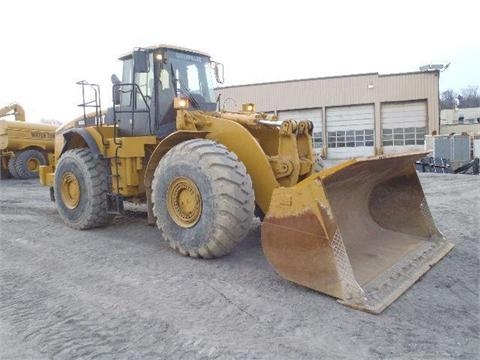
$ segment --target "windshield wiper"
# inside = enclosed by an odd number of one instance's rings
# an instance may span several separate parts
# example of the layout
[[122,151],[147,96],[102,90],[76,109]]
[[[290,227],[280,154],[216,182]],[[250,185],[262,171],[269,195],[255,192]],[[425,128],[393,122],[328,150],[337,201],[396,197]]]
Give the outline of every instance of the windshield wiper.
[[[177,90],[183,91],[191,103],[193,107],[198,109],[200,108],[199,104],[189,89],[185,85],[181,80],[176,78],[173,66],[171,63],[171,67],[172,77],[174,83],[173,85],[178,96],[179,91]],[[180,86],[180,89],[178,89],[177,83],[177,81]]]

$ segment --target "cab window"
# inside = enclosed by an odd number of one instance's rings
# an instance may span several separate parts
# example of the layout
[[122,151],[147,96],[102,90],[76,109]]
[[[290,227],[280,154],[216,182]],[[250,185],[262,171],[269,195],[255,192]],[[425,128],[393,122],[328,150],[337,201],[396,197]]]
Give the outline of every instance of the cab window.
[[142,95],[138,91],[136,97],[136,109],[145,109],[147,104],[145,102],[142,97],[143,94],[148,104],[150,104],[151,99],[153,95],[154,89],[154,77],[153,54],[149,54],[149,71],[146,73],[139,73],[135,74],[135,82],[139,87],[142,93]]
[[[123,61],[123,67],[122,82],[125,83],[132,83],[133,59],[128,59]],[[121,106],[131,106],[131,88],[122,86],[121,89],[121,93],[120,102]]]

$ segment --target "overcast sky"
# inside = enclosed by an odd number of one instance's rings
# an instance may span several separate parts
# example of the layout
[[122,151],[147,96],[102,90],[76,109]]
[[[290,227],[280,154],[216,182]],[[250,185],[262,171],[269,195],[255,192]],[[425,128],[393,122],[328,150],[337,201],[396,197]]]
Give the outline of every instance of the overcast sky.
[[441,75],[441,90],[451,88],[458,91],[469,85],[480,86],[480,34],[478,1],[332,1],[253,1],[249,0],[235,1],[159,1],[91,1],[61,1],[45,0],[41,1],[3,0],[1,8],[0,32],[2,49],[0,54],[0,105],[16,101],[23,105],[27,113],[27,121],[54,119],[65,122],[80,114],[81,92],[75,82],[83,79],[101,84],[103,107],[111,106],[111,91],[110,74],[122,72],[118,56],[136,47],[162,43],[172,44],[205,51],[224,64],[226,85],[230,85],[370,72],[389,73],[416,71],[419,66],[430,63],[452,63]]

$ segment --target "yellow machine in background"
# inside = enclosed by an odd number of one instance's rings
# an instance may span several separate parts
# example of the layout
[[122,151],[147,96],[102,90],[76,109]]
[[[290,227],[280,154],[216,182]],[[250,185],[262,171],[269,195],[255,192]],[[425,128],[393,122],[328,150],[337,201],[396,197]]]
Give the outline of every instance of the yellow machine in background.
[[[240,112],[223,112],[213,94],[214,80],[222,82],[223,68],[205,53],[176,47],[161,45],[137,50],[123,56],[123,82],[112,76],[114,106],[103,115],[99,102],[99,86],[81,82],[84,94],[87,87],[94,89],[95,101],[84,101],[85,116],[58,129],[55,142],[55,165],[41,166],[40,179],[43,185],[49,186],[60,217],[72,228],[87,229],[108,224],[114,215],[122,212],[124,201],[147,204],[149,222],[157,225],[166,241],[181,254],[193,257],[211,258],[226,255],[249,232],[255,211],[262,220],[262,245],[269,262],[283,278],[338,298],[344,304],[374,313],[381,312],[452,248],[435,226],[413,164],[423,153],[355,159],[315,173],[312,143],[312,121],[279,121],[275,116],[256,112],[253,104],[245,104]],[[94,114],[86,114],[86,107],[95,106]]]
[[[25,111],[19,104],[13,103],[0,109],[0,162],[1,178],[5,178],[9,175],[15,178],[25,179],[38,177],[38,173],[40,165],[45,165],[53,155],[54,147],[55,126],[25,122]],[[15,121],[1,119],[9,116],[14,116]]]

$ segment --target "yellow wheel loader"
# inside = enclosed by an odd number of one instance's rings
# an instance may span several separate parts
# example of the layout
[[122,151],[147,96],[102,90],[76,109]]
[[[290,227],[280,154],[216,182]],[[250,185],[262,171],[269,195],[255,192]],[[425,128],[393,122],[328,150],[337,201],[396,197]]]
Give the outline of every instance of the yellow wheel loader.
[[[46,164],[52,160],[54,149],[54,139],[56,126],[25,122],[25,110],[17,103],[14,103],[0,108],[0,178],[12,177],[21,179],[34,178],[38,177],[39,170],[40,166]],[[2,119],[10,116],[15,116],[15,121]]]
[[[122,212],[124,201],[147,204],[149,224],[156,224],[171,247],[187,257],[213,258],[225,255],[248,233],[255,211],[262,217],[261,240],[265,255],[278,274],[286,279],[337,298],[344,304],[373,313],[381,312],[452,248],[435,226],[413,164],[423,153],[355,159],[315,173],[310,121],[278,121],[274,115],[255,112],[254,104],[245,104],[240,112],[222,112],[213,92],[215,81],[222,82],[224,68],[204,53],[177,47],[159,45],[135,50],[123,56],[123,79],[112,76],[114,105],[103,114],[99,101],[100,90],[97,85],[81,82],[82,89],[93,88],[96,100],[84,101],[84,116],[65,125],[57,131],[55,147],[56,165],[42,166],[40,174],[42,184],[49,186],[59,214],[68,226],[79,230],[107,225],[114,215]],[[87,113],[87,107],[95,107],[95,112]]]

